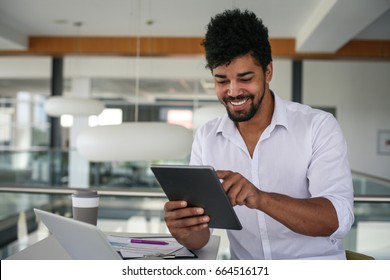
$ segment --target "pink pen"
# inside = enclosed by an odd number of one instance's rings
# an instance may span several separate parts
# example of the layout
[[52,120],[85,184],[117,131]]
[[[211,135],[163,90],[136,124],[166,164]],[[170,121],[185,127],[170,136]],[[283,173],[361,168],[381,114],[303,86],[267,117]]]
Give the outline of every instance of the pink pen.
[[131,243],[149,244],[156,245],[168,245],[169,243],[164,241],[160,241],[144,239],[131,239]]

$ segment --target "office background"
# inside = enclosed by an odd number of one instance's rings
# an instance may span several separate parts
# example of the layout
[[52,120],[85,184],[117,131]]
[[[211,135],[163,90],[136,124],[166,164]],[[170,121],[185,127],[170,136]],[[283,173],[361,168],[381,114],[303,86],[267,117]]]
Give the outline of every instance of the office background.
[[[47,207],[62,214],[70,215],[69,193],[75,187],[92,187],[108,192],[102,200],[99,225],[106,230],[133,230],[165,232],[166,228],[161,220],[161,206],[165,200],[148,168],[149,162],[90,162],[77,155],[75,134],[88,120],[76,116],[71,127],[62,126],[45,114],[44,103],[53,93],[53,67],[61,65],[62,96],[74,96],[78,94],[103,101],[107,109],[120,109],[121,121],[126,122],[142,121],[175,122],[186,120],[184,124],[193,130],[191,118],[198,108],[217,105],[209,71],[204,68],[205,64],[199,42],[210,15],[233,6],[255,10],[269,27],[274,53],[274,72],[271,89],[283,98],[297,101],[333,112],[340,123],[348,143],[350,164],[354,174],[354,186],[357,199],[355,206],[356,223],[345,246],[382,258],[390,259],[390,244],[388,240],[390,211],[389,202],[390,182],[390,79],[389,44],[390,5],[388,1],[361,1],[358,5],[349,1],[293,1],[289,5],[280,0],[270,4],[265,1],[200,1],[183,9],[181,13],[163,13],[167,8],[178,4],[173,1],[115,1],[108,5],[106,1],[86,1],[85,5],[102,4],[96,10],[112,7],[113,13],[107,11],[107,20],[93,23],[92,10],[85,14],[73,4],[54,0],[58,6],[43,0],[25,1],[3,1],[0,5],[2,42],[9,44],[0,53],[0,186],[5,188],[0,194],[0,210],[2,237],[1,245],[3,258],[21,247],[21,220],[25,222],[27,237],[36,238],[40,229],[31,216],[31,207]],[[342,23],[352,22],[359,17],[359,4],[364,6],[366,14],[371,16],[363,27],[355,25],[354,36],[345,33],[341,25],[329,27],[328,31],[339,34],[320,44],[324,29],[330,24],[325,12],[332,16],[354,10]],[[105,48],[104,43],[121,39],[124,33],[128,35],[127,47],[119,50],[120,44]],[[183,23],[168,35],[165,18],[170,17]],[[51,21],[67,15],[66,21],[50,27],[38,20],[39,15]],[[312,26],[318,26],[307,35],[306,44],[298,44],[303,36],[293,36],[293,31],[304,31]],[[31,14],[24,20],[16,15],[21,14],[20,5],[31,5]],[[223,241],[220,257],[227,259],[226,240]],[[159,197],[149,197],[138,190],[160,193]],[[169,112],[183,113],[179,118],[168,120]],[[291,10],[290,22],[281,19],[288,18],[281,10]],[[177,159],[174,163],[187,163],[186,157]],[[193,15],[198,15],[198,22],[190,16],[191,7]],[[294,43],[302,48],[303,53],[294,48]],[[276,24],[269,15],[277,15]],[[30,188],[24,193],[20,191],[20,187]],[[110,33],[109,27],[116,29],[116,34]],[[38,25],[27,26],[28,20]],[[68,188],[69,192],[53,193]],[[91,36],[103,36],[99,41]],[[59,35],[68,37],[55,38]],[[23,41],[24,33],[27,43]]]

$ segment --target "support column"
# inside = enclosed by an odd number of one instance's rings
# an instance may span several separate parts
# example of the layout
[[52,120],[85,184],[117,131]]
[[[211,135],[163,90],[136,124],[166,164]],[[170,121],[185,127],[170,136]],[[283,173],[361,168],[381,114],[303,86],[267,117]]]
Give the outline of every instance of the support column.
[[[61,96],[63,91],[63,57],[53,57],[52,62],[51,88],[51,96]],[[50,117],[50,139],[49,144],[50,142],[50,148],[61,148],[62,139],[61,134],[60,118],[56,117]]]
[[[61,166],[56,166],[56,161],[61,163],[62,149],[62,135],[60,122],[60,118],[56,117],[49,117],[50,129],[50,134],[49,145],[50,149],[49,154],[49,178],[51,186],[57,186],[61,185]],[[51,90],[51,96],[61,96],[63,91],[63,57],[53,57],[52,60]]]
[[[31,148],[32,134],[32,125],[31,121],[32,111],[31,105],[32,101],[31,94],[28,92],[18,92],[16,98],[16,116],[15,123],[16,123],[14,135],[14,141],[13,145],[19,149],[23,150],[23,148],[27,150]],[[17,169],[28,169],[29,159],[30,156],[26,153],[17,153],[12,157],[13,167]]]
[[[69,157],[69,187],[88,188],[89,186],[90,165],[89,161],[83,158],[76,150],[76,144],[77,138],[80,132],[88,127],[88,117],[74,116],[73,119],[73,124],[70,128],[69,145],[70,150]],[[89,78],[73,78],[71,81],[71,91],[73,96],[82,97],[88,98],[90,94],[90,87],[91,87]]]
[[302,95],[303,71],[303,65],[302,60],[293,60],[292,65],[292,101],[300,103],[302,103],[303,99]]

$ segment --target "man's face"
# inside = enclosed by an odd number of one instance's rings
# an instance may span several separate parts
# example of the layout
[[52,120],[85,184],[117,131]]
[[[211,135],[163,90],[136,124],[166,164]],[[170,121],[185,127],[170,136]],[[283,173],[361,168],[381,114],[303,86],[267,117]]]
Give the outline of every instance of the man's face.
[[269,65],[265,74],[261,66],[255,63],[252,57],[249,54],[235,59],[230,64],[219,66],[213,69],[212,73],[214,78],[216,92],[219,100],[226,107],[229,117],[236,122],[248,121],[258,112],[265,93],[268,88],[268,83],[272,76],[272,64]]

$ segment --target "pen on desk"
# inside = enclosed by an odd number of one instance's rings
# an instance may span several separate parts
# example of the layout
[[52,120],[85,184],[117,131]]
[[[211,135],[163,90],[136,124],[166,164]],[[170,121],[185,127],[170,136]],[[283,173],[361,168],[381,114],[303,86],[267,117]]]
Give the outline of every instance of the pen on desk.
[[168,245],[169,243],[164,241],[160,241],[144,239],[131,239],[131,243],[138,243],[145,244],[162,245]]

